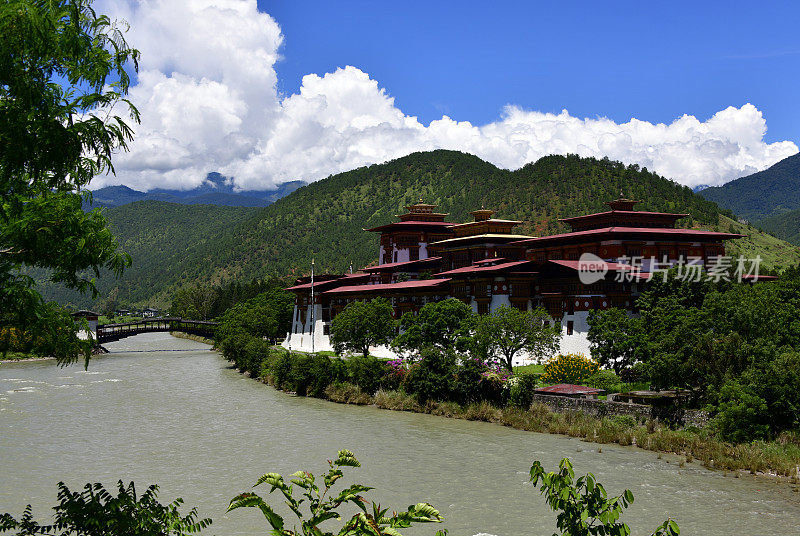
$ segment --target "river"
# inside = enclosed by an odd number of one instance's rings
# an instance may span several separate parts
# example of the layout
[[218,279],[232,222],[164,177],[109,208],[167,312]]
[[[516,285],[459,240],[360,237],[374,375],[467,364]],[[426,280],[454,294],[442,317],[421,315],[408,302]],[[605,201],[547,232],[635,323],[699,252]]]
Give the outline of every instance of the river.
[[58,479],[77,489],[90,480],[112,485],[119,479],[135,481],[140,492],[150,483],[159,483],[162,503],[179,496],[215,521],[206,534],[266,534],[268,525],[255,511],[241,510],[224,514],[229,499],[248,488],[265,472],[289,474],[300,468],[321,473],[339,448],[354,450],[363,467],[346,470],[346,483],[357,482],[376,487],[372,497],[395,509],[419,501],[427,501],[439,508],[447,521],[442,525],[425,525],[406,534],[433,534],[437,528],[447,527],[452,535],[552,535],[556,518],[529,482],[528,471],[535,458],[552,470],[563,456],[572,458],[577,473],[592,471],[612,494],[630,487],[636,499],[624,518],[636,534],[643,534],[668,516],[676,517],[685,535],[800,535],[800,494],[787,485],[745,475],[737,479],[689,463],[681,469],[673,458],[629,447],[593,444],[566,437],[513,430],[498,425],[346,405],[288,395],[240,375],[206,345],[161,334],[144,334],[107,345],[112,353],[93,359],[87,372],[79,364],[60,369],[52,361],[0,364],[0,511],[20,515],[26,503],[33,503],[34,513],[44,517],[55,502]]

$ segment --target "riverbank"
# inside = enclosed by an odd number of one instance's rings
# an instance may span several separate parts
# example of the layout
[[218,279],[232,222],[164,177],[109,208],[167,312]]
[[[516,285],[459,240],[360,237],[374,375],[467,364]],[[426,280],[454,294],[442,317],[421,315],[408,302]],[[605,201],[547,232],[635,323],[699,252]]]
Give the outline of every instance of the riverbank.
[[172,336],[178,338],[186,339],[198,342],[212,346],[214,345],[213,339],[206,338],[198,335],[188,334],[183,332],[175,331],[171,331],[170,334]]
[[[430,401],[421,406],[415,398],[400,391],[378,390],[374,396],[364,392],[356,385],[348,383],[336,383],[328,386],[320,398],[340,404],[370,405],[382,409],[420,413],[452,418],[493,423],[521,430],[563,435],[598,444],[616,444],[636,447],[661,454],[673,454],[680,457],[679,465],[698,463],[707,469],[731,472],[734,478],[739,478],[742,473],[779,479],[792,485],[794,491],[800,492],[800,437],[784,434],[775,441],[764,441],[735,445],[715,439],[705,430],[674,430],[652,419],[640,424],[630,417],[594,417],[579,411],[553,412],[544,404],[534,403],[528,410],[509,406],[500,408],[486,402],[464,406],[453,402],[440,402]],[[258,380],[275,387],[270,377]]]
[[0,356],[3,359],[0,359],[0,364],[11,363],[16,363],[32,361],[40,361],[55,360],[55,357],[46,356],[42,357],[29,354],[14,352],[9,352],[4,356]]

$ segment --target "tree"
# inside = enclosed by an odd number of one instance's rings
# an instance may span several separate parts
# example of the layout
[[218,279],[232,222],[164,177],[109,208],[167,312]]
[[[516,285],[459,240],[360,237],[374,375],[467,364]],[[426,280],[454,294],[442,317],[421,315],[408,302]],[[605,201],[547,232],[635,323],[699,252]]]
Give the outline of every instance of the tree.
[[14,531],[15,536],[67,536],[76,535],[99,536],[176,536],[197,533],[211,524],[211,519],[198,519],[196,509],[192,509],[188,514],[182,515],[178,510],[182,502],[180,498],[166,506],[157,501],[158,486],[152,485],[139,498],[132,481],[127,487],[119,480],[117,496],[114,496],[99,483],[87,484],[82,492],[72,492],[62,481],[58,485],[58,496],[59,504],[55,506],[55,523],[51,525],[41,525],[34,520],[30,504],[25,510],[20,520],[16,520],[9,514],[0,515],[0,532]]
[[526,351],[540,360],[551,355],[558,349],[561,333],[558,327],[551,326],[549,322],[550,318],[547,312],[541,308],[530,311],[524,311],[503,305],[489,314],[481,316],[477,321],[474,338],[476,347],[484,348],[489,356],[500,360],[503,366],[511,372],[513,368],[513,359],[521,351]]
[[203,285],[197,284],[193,286],[183,287],[175,293],[170,310],[173,315],[191,319],[204,320],[208,320],[211,316],[215,303],[218,299],[218,289],[208,285]]
[[448,350],[457,349],[462,349],[469,337],[469,326],[474,314],[470,306],[455,298],[450,298],[437,302],[432,302],[425,305],[417,313],[407,312],[400,318],[400,333],[393,342],[393,346],[402,351],[418,351],[426,347],[435,347]]
[[[119,276],[131,259],[120,251],[99,210],[82,211],[82,201],[91,195],[84,189],[95,175],[114,171],[111,160],[113,151],[126,148],[134,133],[125,121],[113,112],[116,105],[127,110],[130,121],[139,122],[138,110],[125,98],[131,81],[127,69],[136,70],[139,52],[129,47],[116,24],[92,9],[90,0],[8,0],[0,6],[0,116],[0,312],[0,326],[46,334],[55,329],[63,333],[72,332],[65,347],[56,348],[55,356],[63,363],[75,360],[80,349],[88,361],[91,342],[83,343],[76,336],[77,329],[67,316],[55,313],[55,305],[45,304],[32,279],[22,272],[23,265],[48,269],[52,281],[97,297],[95,282],[84,274],[87,270],[96,277],[104,267]],[[52,343],[33,349],[42,353]],[[9,349],[0,337],[0,351]]]
[[637,319],[631,317],[625,310],[617,308],[611,308],[606,310],[593,310],[589,312],[588,322],[590,327],[588,335],[588,339],[591,344],[591,355],[603,368],[611,368],[618,374],[624,369],[629,368],[637,362],[638,338],[640,323]]
[[350,303],[331,321],[330,334],[332,343],[337,353],[349,351],[362,353],[364,357],[368,356],[370,347],[389,343],[395,334],[396,324],[392,317],[392,305],[385,299],[380,298],[367,302],[354,301]]

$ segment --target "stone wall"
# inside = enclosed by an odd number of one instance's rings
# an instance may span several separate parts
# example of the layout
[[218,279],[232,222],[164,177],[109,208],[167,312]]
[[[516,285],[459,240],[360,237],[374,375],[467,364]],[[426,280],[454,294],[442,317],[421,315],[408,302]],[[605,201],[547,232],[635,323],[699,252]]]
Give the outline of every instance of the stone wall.
[[690,426],[703,427],[708,423],[710,416],[707,412],[700,410],[679,408],[674,406],[660,407],[595,399],[574,398],[552,395],[534,394],[533,401],[545,404],[554,412],[579,411],[598,417],[617,415],[629,415],[641,422],[650,418],[682,427]]

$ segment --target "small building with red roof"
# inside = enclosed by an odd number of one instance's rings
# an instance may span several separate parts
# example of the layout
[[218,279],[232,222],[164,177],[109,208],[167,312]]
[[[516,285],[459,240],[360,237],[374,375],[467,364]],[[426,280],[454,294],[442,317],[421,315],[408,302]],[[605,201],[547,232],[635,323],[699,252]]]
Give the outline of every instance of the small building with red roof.
[[534,389],[534,393],[555,396],[562,396],[572,398],[589,398],[593,399],[598,397],[598,395],[606,393],[604,390],[591,387],[571,384],[558,384]]

